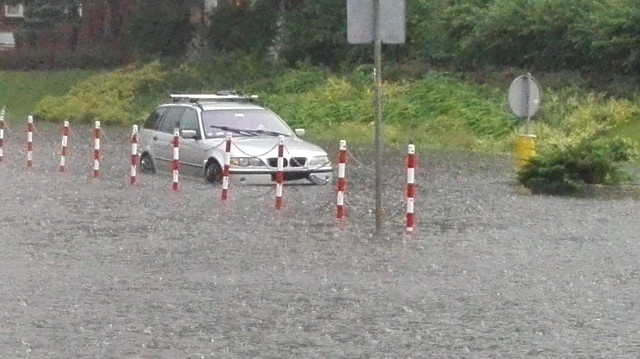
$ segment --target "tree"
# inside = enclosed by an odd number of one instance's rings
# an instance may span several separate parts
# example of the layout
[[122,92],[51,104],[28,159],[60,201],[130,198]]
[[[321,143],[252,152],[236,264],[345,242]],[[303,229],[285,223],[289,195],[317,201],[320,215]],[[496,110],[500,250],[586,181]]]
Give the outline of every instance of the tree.
[[207,34],[207,39],[213,49],[232,51],[240,51],[257,55],[264,55],[272,44],[276,35],[278,14],[278,0],[258,0],[252,5],[245,3],[219,3],[210,16]]
[[185,53],[188,43],[193,37],[193,28],[190,21],[190,0],[138,0],[137,5],[133,11],[135,15],[130,17],[125,27],[132,44],[140,54],[155,56],[178,56]]
[[345,61],[349,60],[356,50],[353,46],[347,43],[346,1],[342,0],[315,0],[317,1],[287,2],[289,9],[284,13],[280,41],[278,45],[281,49],[281,56],[290,64],[307,61],[313,64],[321,64],[335,68]]

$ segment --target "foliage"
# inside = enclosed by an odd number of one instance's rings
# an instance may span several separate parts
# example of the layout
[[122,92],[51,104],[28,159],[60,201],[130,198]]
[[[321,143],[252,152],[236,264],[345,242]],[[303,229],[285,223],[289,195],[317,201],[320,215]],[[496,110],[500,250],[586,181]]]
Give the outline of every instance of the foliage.
[[584,189],[585,185],[596,184],[619,184],[624,175],[620,170],[620,163],[631,161],[636,155],[636,144],[626,139],[617,137],[585,138],[580,141],[558,149],[539,154],[526,163],[518,173],[518,181],[536,193],[559,194],[571,194],[579,192]]
[[[447,128],[438,128],[438,124],[449,124],[453,121],[458,122],[465,128],[482,137],[499,138],[507,135],[512,132],[512,122],[508,113],[502,105],[504,94],[501,89],[484,87],[472,84],[456,78],[455,76],[433,74],[415,82],[407,96],[409,103],[422,111],[412,120],[423,121],[427,118],[440,119],[433,123],[433,129],[439,132]],[[451,119],[445,122],[444,118]]]
[[260,0],[251,6],[247,3],[239,5],[232,3],[220,3],[214,10],[210,16],[206,39],[214,50],[220,50],[228,52],[243,52],[255,55],[265,55],[275,38],[277,27],[277,20],[279,15],[276,0]]
[[633,0],[620,0],[598,3],[593,9],[582,24],[582,41],[589,44],[589,55],[591,62],[591,66],[599,70],[616,73],[635,74],[640,73],[640,28],[640,3]]
[[180,56],[184,54],[188,44],[193,36],[193,29],[190,22],[189,6],[190,0],[139,0],[135,9],[133,18],[126,24],[124,33],[129,37],[129,41],[135,48],[142,58],[149,56]]
[[133,66],[113,72],[98,74],[78,83],[66,94],[62,96],[46,96],[38,104],[35,109],[34,116],[49,121],[59,122],[66,119],[76,122],[91,122],[98,119],[105,124],[129,124],[138,122],[144,117],[148,109],[146,105],[153,102],[166,93],[164,86],[166,73],[157,61],[143,66]]
[[283,59],[290,65],[307,61],[315,65],[324,65],[336,69],[344,62],[355,62],[363,56],[370,58],[369,54],[364,55],[358,47],[347,43],[346,2],[342,0],[323,0],[319,1],[305,1],[284,14],[280,37],[276,44]]
[[173,66],[169,74],[169,84],[173,91],[196,91],[213,92],[224,89],[245,90],[249,85],[259,86],[261,82],[267,81],[281,72],[283,68],[273,61],[269,61],[258,55],[254,56],[241,52],[229,52],[221,51],[213,59],[192,59],[181,62]]
[[540,148],[539,154],[530,160],[518,173],[518,181],[535,192],[557,194],[574,193],[583,189],[585,185],[596,184],[618,184],[625,174],[620,170],[620,164],[635,159],[637,155],[637,146],[636,142],[624,137],[614,135],[612,131],[640,115],[640,106],[627,100],[607,100],[595,95],[590,95],[562,122],[553,127],[542,125],[538,127],[539,136],[545,139]]

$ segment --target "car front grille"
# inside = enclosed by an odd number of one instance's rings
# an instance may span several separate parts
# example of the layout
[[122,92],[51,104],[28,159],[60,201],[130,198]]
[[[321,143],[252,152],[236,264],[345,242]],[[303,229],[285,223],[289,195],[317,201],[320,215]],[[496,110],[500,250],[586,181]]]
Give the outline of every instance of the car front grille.
[[[308,160],[304,157],[293,157],[289,160],[286,158],[283,159],[283,166],[286,167],[302,167],[306,164],[306,160]],[[268,158],[268,163],[270,167],[277,167],[277,163],[278,157],[273,157],[275,158]]]
[[[283,172],[283,181],[293,181],[298,180],[305,179],[309,177],[309,173],[307,172]],[[277,179],[277,176],[275,173],[271,174],[271,179],[274,183]]]

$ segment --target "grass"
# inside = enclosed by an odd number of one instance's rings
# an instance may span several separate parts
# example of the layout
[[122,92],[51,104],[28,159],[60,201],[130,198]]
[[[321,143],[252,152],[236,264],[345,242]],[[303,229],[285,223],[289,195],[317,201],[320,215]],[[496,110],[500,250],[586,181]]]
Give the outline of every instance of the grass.
[[0,71],[0,106],[6,106],[6,120],[10,123],[15,123],[22,122],[33,110],[38,102],[46,96],[53,94],[61,95],[66,93],[73,85],[90,76],[97,73],[96,71],[78,70],[65,70],[63,71],[34,71],[14,72]]

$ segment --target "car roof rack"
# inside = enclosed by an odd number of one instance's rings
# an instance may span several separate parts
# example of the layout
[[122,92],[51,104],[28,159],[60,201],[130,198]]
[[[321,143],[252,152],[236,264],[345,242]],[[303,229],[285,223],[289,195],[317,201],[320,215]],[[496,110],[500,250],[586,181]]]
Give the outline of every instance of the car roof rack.
[[172,94],[170,95],[174,102],[187,102],[196,103],[210,101],[229,101],[248,102],[252,102],[258,99],[258,95],[243,95],[233,91],[221,91],[214,94]]

